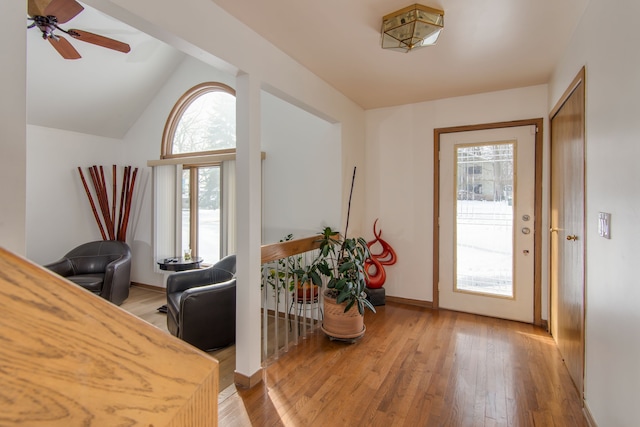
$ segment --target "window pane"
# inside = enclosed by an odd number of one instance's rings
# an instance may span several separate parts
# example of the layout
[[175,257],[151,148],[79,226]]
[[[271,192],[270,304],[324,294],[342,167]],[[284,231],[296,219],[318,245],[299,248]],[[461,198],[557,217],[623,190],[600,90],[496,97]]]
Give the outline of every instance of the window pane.
[[203,94],[191,102],[180,118],[174,134],[172,153],[176,154],[209,151],[218,149],[235,148],[236,143],[235,102],[235,96],[226,92],[216,91],[210,91]]
[[466,145],[456,147],[457,162],[456,169],[457,191],[456,212],[456,268],[455,289],[459,291],[472,292],[513,298],[513,211],[514,143],[497,143],[489,145]]
[[210,167],[202,167],[198,169],[198,256],[202,257],[206,263],[213,263],[220,259],[220,167],[216,166]]
[[191,213],[190,204],[190,169],[184,169],[182,173],[182,255],[185,251],[190,249],[190,211]]

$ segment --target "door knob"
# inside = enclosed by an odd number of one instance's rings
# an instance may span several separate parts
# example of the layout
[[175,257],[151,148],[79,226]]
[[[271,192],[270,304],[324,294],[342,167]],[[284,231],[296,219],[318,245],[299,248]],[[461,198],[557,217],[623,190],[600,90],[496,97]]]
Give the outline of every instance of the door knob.
[[576,235],[569,235],[565,238],[569,241],[576,241],[578,240],[578,236]]

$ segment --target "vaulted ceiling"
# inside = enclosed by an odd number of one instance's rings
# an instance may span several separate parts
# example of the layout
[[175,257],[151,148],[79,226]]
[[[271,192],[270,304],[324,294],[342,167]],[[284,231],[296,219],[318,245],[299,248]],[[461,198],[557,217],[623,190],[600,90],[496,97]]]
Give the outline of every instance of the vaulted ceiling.
[[131,53],[125,54],[79,41],[65,35],[83,58],[75,60],[64,60],[47,41],[42,39],[37,28],[27,29],[27,117],[30,124],[113,138],[122,138],[127,131],[147,107],[159,89],[184,58],[184,54],[174,48],[93,9],[85,5],[85,9],[68,23],[59,25],[64,29],[77,28],[125,42],[131,46]]
[[[436,45],[408,53],[402,53],[380,49],[380,29],[382,16],[412,3],[404,0],[326,0],[314,2],[295,0],[212,0],[217,4],[364,108],[369,109],[546,83],[580,19],[589,0],[542,1],[538,0],[496,0],[482,2],[470,0],[428,0],[421,3],[445,10],[445,28]],[[124,41],[131,45],[132,51],[127,55],[75,41],[74,45],[84,58],[74,61],[63,60],[34,29],[28,31],[28,123],[120,138],[138,117],[184,56],[181,52],[86,6],[84,11],[70,22],[72,26]]]

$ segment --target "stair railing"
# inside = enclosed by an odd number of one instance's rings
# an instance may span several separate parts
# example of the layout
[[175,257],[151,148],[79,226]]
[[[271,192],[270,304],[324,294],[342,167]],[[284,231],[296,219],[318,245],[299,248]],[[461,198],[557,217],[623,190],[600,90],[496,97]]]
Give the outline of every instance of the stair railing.
[[301,284],[293,270],[311,263],[318,256],[319,236],[312,236],[306,238],[291,240],[262,246],[261,252],[262,256],[262,361],[264,366],[277,359],[289,350],[290,346],[297,345],[301,339],[305,339],[320,326],[322,319],[322,288],[309,284]]

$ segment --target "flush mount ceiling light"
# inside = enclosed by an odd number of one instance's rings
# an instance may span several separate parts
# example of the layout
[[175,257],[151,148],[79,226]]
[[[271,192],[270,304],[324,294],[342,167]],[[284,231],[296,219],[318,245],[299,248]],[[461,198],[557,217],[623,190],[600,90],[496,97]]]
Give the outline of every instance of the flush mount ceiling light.
[[435,44],[444,26],[444,11],[418,4],[415,4],[384,16],[382,24],[382,48],[406,52]]

